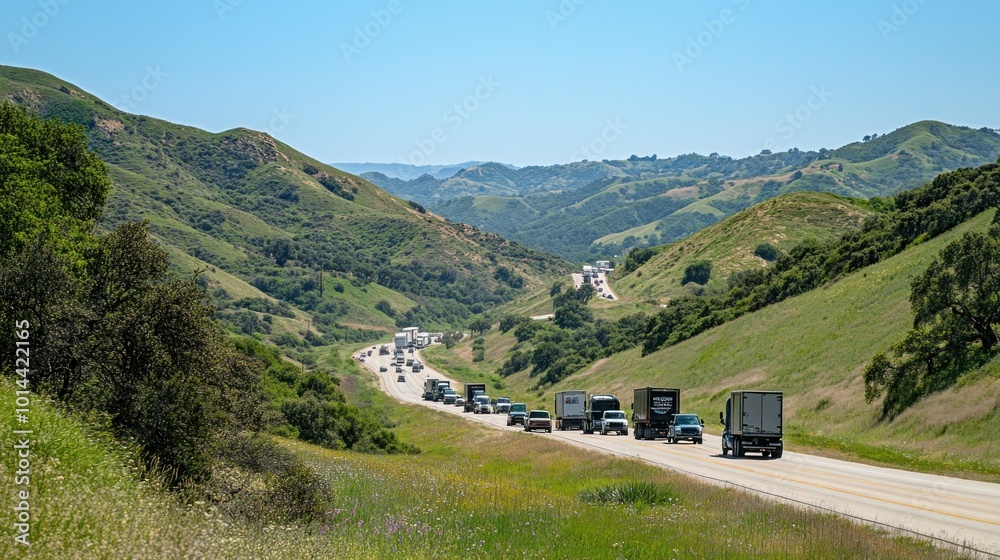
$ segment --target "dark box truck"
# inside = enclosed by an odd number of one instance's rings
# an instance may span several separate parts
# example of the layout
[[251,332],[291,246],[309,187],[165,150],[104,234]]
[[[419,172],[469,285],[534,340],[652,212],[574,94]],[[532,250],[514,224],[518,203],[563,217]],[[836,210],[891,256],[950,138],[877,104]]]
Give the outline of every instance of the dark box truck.
[[673,419],[674,415],[680,412],[680,389],[646,387],[634,389],[633,412],[632,417],[635,439],[643,439],[650,440],[668,437],[668,429]]
[[439,380],[435,378],[429,378],[425,380],[423,396],[423,400],[433,401],[436,390]]
[[781,458],[783,449],[782,435],[783,393],[775,391],[733,391],[726,403],[726,412],[720,412],[720,419],[724,426],[722,441],[722,451],[724,456],[731,450],[735,457],[742,457],[747,452],[759,452],[764,457]]
[[471,412],[475,404],[475,396],[486,393],[486,385],[481,383],[472,384],[468,382],[465,386],[465,397],[464,412]]
[[607,395],[591,394],[587,402],[587,407],[584,420],[583,431],[586,434],[592,434],[597,430],[601,429],[603,414],[606,410],[621,410],[619,399],[613,395]]

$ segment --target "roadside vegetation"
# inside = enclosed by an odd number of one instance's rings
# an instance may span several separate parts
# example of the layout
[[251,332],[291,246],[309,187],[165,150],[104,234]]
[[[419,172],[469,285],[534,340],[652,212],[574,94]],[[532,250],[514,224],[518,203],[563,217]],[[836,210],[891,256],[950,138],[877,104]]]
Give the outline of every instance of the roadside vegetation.
[[[837,516],[811,513],[760,499],[739,491],[705,485],[639,462],[591,453],[531,435],[489,430],[448,414],[383,402],[400,421],[400,434],[426,450],[420,456],[376,455],[331,450],[283,439],[263,439],[269,465],[295,460],[295,476],[282,476],[281,493],[236,492],[225,502],[181,501],[163,488],[154,471],[142,470],[132,451],[104,438],[98,431],[42,402],[34,409],[39,429],[32,493],[35,519],[31,557],[61,559],[105,557],[136,558],[453,558],[470,554],[557,558],[814,558],[939,559],[962,558],[959,554],[876,529],[855,525]],[[0,553],[5,558],[23,557],[23,551],[4,538]],[[5,446],[14,419],[6,414],[0,420]],[[13,490],[10,477],[4,477],[3,490],[8,496]],[[13,384],[2,382],[3,395],[12,395]]]
[[[167,254],[150,240],[147,223],[125,222],[109,233],[95,229],[111,183],[105,165],[90,149],[80,127],[38,118],[22,108],[0,103],[0,188],[0,228],[0,323],[12,328],[0,341],[4,355],[13,356],[19,341],[23,362],[3,361],[0,373],[22,391],[44,398],[100,427],[104,437],[127,445],[137,468],[185,495],[223,506],[235,496],[256,496],[260,504],[233,509],[276,519],[311,517],[313,497],[298,494],[293,502],[282,502],[286,483],[314,478],[294,457],[275,449],[263,433],[279,433],[333,448],[382,453],[417,453],[417,448],[398,439],[382,419],[347,403],[331,370],[312,370],[283,361],[280,352],[250,338],[236,339],[213,321],[214,305],[195,274],[172,276]],[[262,505],[269,500],[275,504],[270,510]]]

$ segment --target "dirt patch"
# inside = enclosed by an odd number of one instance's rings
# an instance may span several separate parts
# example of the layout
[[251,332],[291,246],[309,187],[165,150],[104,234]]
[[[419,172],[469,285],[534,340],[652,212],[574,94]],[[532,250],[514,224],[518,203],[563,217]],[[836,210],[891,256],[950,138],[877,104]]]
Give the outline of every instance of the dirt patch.
[[105,138],[111,138],[117,133],[125,129],[122,122],[114,119],[106,119],[99,116],[95,115],[92,120],[94,128],[100,131]]

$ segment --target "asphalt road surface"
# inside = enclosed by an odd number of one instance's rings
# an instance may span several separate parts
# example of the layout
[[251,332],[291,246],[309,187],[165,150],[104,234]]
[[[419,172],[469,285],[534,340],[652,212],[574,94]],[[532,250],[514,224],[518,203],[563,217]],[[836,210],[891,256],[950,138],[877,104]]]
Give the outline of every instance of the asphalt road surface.
[[[937,540],[939,544],[954,544],[968,547],[985,557],[1000,556],[1000,485],[885,468],[797,453],[786,448],[781,459],[764,459],[755,454],[737,458],[721,455],[720,437],[705,434],[703,446],[686,443],[667,444],[662,440],[634,440],[631,427],[628,436],[585,434],[579,431],[555,431],[551,434],[533,433],[524,437],[548,437],[597,451],[639,459],[716,483],[739,487],[775,498],[845,515],[855,519],[899,529]],[[364,362],[378,377],[383,390],[401,402],[419,404],[458,415],[499,429],[524,431],[520,426],[506,427],[506,415],[464,413],[462,407],[422,400],[423,383],[428,377],[449,378],[427,366],[422,372],[414,373],[404,366],[405,382],[398,382],[391,356],[377,356],[377,350]],[[462,384],[452,380],[452,386],[461,393]],[[379,365],[387,365],[387,373],[378,373]],[[419,351],[405,357],[419,357]]]
[[[614,302],[618,300],[618,294],[614,293],[608,281],[606,273],[595,274],[592,283],[595,291],[594,298],[607,299],[603,297],[606,294],[610,294],[613,298]],[[574,286],[574,289],[579,289],[583,281],[583,276],[579,273],[573,273],[571,274]],[[596,283],[598,280],[602,280],[600,284]],[[598,292],[599,288],[603,291]]]

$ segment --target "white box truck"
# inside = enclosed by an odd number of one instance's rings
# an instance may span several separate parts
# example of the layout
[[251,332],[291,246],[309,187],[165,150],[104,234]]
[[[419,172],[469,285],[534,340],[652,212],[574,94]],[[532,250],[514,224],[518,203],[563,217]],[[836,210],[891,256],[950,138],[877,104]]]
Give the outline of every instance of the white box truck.
[[583,429],[585,417],[586,401],[586,391],[574,390],[569,390],[555,393],[555,429],[559,430],[576,429]]
[[759,452],[764,457],[781,458],[783,451],[783,428],[782,424],[783,408],[783,393],[776,391],[733,391],[726,403],[726,412],[720,412],[720,420],[724,427],[722,442],[722,451],[724,456],[731,450],[735,457],[742,457],[747,452]]

